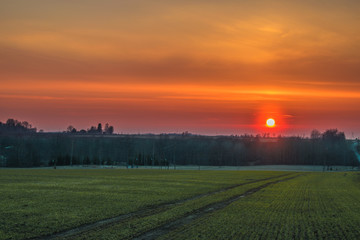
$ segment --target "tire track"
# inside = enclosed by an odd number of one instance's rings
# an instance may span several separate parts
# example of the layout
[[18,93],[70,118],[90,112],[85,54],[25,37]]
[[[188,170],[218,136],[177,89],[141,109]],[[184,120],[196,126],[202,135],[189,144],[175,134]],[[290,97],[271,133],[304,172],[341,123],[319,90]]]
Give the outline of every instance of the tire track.
[[87,224],[82,225],[78,227],[53,234],[31,238],[28,240],[45,240],[60,239],[64,238],[82,234],[95,229],[104,228],[114,224],[120,223],[133,218],[137,218],[144,217],[155,214],[160,212],[165,211],[169,208],[175,206],[194,200],[230,190],[238,187],[259,182],[270,180],[283,177],[295,174],[293,173],[288,173],[280,175],[251,181],[234,185],[220,189],[210,192],[198,195],[188,198],[174,202],[170,202],[157,205],[153,206],[149,206],[140,210],[133,212],[106,219],[101,220],[93,223]]
[[188,224],[195,220],[208,214],[219,210],[223,208],[240,199],[255,193],[262,189],[274,184],[281,182],[288,181],[295,178],[301,175],[298,175],[284,179],[282,179],[264,184],[258,187],[251,189],[240,195],[234,196],[224,201],[211,204],[199,209],[193,211],[193,212],[175,220],[153,229],[142,234],[132,239],[136,240],[150,240],[155,239],[164,235],[180,227]]

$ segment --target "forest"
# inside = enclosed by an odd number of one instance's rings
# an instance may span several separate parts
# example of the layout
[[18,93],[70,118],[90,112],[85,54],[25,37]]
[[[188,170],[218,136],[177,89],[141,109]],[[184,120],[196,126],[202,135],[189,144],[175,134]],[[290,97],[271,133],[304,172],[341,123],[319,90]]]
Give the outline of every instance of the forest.
[[281,164],[300,165],[318,165],[329,166],[340,165],[357,166],[358,162],[351,148],[352,141],[346,140],[344,133],[334,129],[329,129],[322,133],[316,130],[311,131],[311,138],[295,137],[269,137],[268,135],[214,136],[193,135],[186,132],[180,134],[140,135],[113,134],[113,127],[106,131],[100,123],[97,128],[91,126],[92,132],[85,131],[81,133],[70,128],[60,133],[53,133],[37,132],[35,128],[17,121],[11,121],[11,127],[8,126],[9,119],[7,123],[0,123],[0,167],[30,167],[76,165],[101,165],[134,167],[139,166],[165,166],[188,165],[211,166],[235,166]]

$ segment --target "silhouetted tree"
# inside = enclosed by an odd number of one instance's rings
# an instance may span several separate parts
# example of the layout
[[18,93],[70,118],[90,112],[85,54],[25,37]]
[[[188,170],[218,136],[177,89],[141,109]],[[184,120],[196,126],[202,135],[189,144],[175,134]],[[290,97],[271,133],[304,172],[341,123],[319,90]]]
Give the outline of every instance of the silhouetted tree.
[[113,134],[114,130],[114,127],[113,126],[109,126],[108,130],[108,134]]
[[109,126],[108,122],[107,124],[106,122],[104,130],[104,134],[113,134],[114,129],[113,126]]
[[103,132],[102,128],[102,124],[100,123],[99,122],[97,129],[98,133],[102,134]]
[[16,126],[17,122],[17,120],[12,119],[8,119],[6,123],[7,127],[12,128],[14,128]]
[[311,139],[320,139],[321,138],[321,134],[317,129],[313,129],[315,130],[312,130],[311,135]]
[[32,128],[31,124],[30,124],[26,121],[22,122],[14,119],[8,119],[4,125],[4,123],[0,123],[0,134],[1,132],[14,133],[32,133],[36,132],[36,128]]
[[90,129],[87,130],[87,132],[91,134],[95,134],[99,132],[98,131],[96,127],[95,126],[91,126]]
[[68,125],[67,132],[70,133],[76,133],[77,132],[76,128],[74,128],[71,124],[69,127]]
[[323,140],[332,142],[345,141],[345,134],[342,132],[340,132],[336,129],[328,129],[330,130],[326,130],[322,135]]

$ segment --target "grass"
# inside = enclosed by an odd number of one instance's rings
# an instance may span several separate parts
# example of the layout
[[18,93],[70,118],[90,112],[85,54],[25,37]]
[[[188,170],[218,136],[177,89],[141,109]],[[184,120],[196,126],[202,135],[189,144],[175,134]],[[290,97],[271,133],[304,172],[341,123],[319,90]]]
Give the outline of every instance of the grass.
[[161,239],[360,239],[360,175],[356,173],[312,173],[295,179],[270,186],[254,194],[235,202],[223,209],[196,220],[189,225],[180,228],[166,235]]
[[[143,209],[148,209],[145,214],[130,218],[125,221],[89,231],[80,235],[69,237],[69,239],[130,239],[143,233],[191,214],[196,210],[241,194],[270,182],[299,175],[299,177],[267,186],[259,191],[240,199],[221,209],[203,215],[184,225],[164,234],[160,239],[360,239],[360,174],[355,172],[290,174],[284,177],[285,172],[235,171],[189,171],[155,170],[33,170],[9,170],[1,169],[0,174],[0,239],[23,239],[50,234],[111,217]],[[174,202],[204,193],[241,183],[248,184],[186,201],[180,204],[162,206],[157,208],[158,204]],[[263,179],[261,182],[251,182],[257,179]],[[270,177],[278,178],[263,180]]]
[[267,180],[237,187],[232,189],[196,199],[186,202],[180,205],[173,206],[148,216],[135,218],[131,219],[124,224],[123,222],[104,228],[91,231],[76,237],[72,237],[68,239],[131,239],[141,233],[155,228],[189,214],[196,210],[215,203],[223,201],[232,197],[240,195],[251,189],[258,187],[266,183],[286,178],[297,175],[296,173],[292,173],[292,174],[274,179]]
[[[268,172],[220,171],[186,171],[152,170],[85,170],[21,169],[17,170],[9,169],[0,169],[0,239],[22,239],[45,235],[73,228],[80,225],[123,214],[163,203],[175,201],[229,186],[250,181],[285,174],[281,172]],[[164,222],[184,213],[183,209],[178,212],[174,209],[169,218],[165,217]],[[199,205],[194,204],[190,209]],[[199,200],[197,204],[204,204]],[[188,205],[183,205],[184,210]],[[216,201],[216,196],[212,201]]]

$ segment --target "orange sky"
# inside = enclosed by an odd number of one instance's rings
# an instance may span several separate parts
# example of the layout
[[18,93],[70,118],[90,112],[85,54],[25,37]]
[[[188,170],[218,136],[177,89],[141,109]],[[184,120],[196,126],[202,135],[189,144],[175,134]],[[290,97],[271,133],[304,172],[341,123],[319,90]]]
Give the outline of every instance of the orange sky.
[[[7,0],[0,4],[0,122],[10,118],[29,121],[39,128],[49,131],[64,130],[71,124],[79,129],[87,128],[100,122],[113,124],[116,132],[134,133],[188,132],[204,134],[229,134],[260,133],[308,135],[312,129],[338,128],[349,136],[360,137],[360,16],[360,2],[355,0],[299,1],[211,1],[166,0],[156,1],[135,0],[129,1],[101,0],[53,1],[43,0],[21,1]],[[278,125],[271,129],[264,128],[267,117],[274,117]]]

